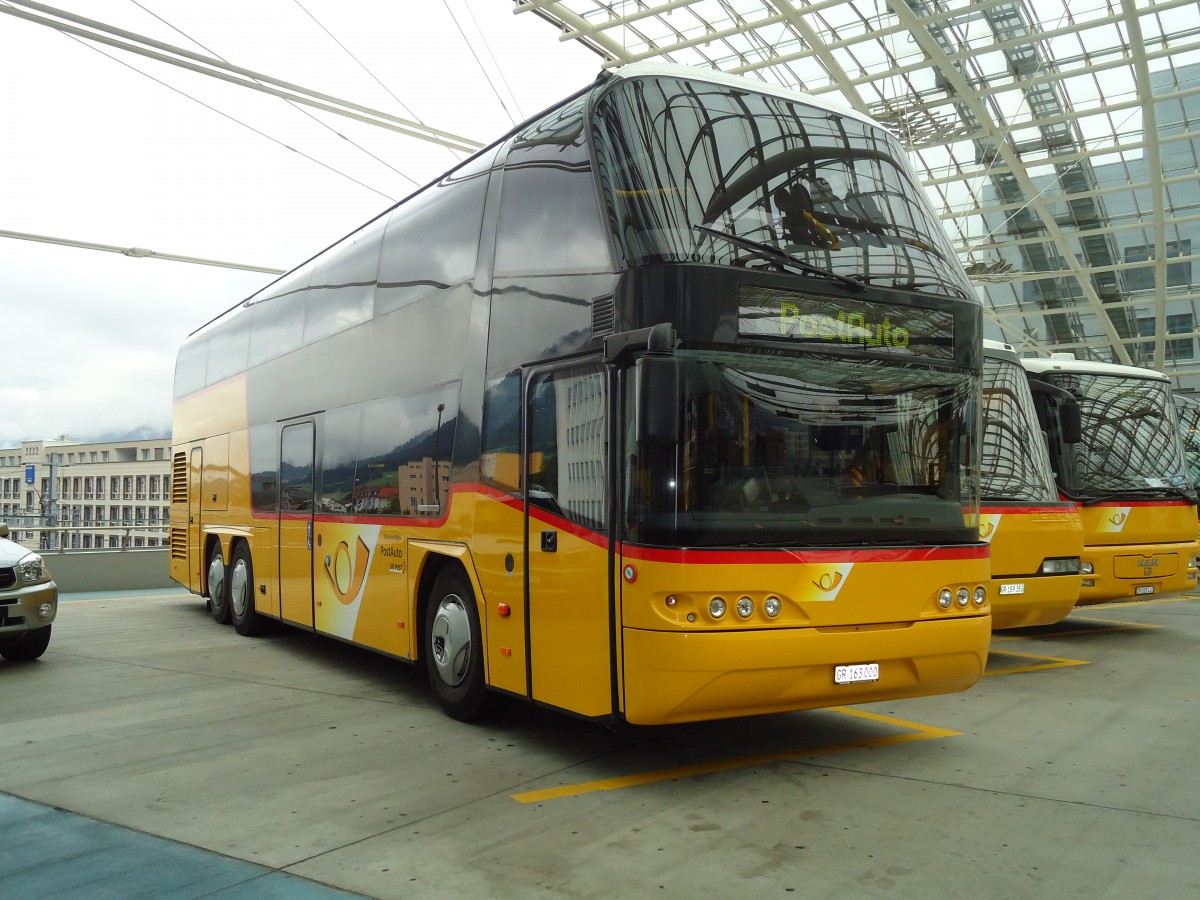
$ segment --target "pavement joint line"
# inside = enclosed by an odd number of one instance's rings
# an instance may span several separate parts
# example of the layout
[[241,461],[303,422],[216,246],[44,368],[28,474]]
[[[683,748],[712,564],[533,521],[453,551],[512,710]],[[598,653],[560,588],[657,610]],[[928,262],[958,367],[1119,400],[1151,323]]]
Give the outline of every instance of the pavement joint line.
[[889,725],[910,729],[908,733],[890,735],[858,741],[785,751],[781,751],[687,765],[513,794],[511,798],[524,805],[603,791],[616,790],[746,768],[766,763],[794,761],[808,757],[902,744],[933,739],[960,736],[961,732],[846,707],[830,707],[830,711]]
[[1026,659],[1043,660],[1044,662],[1030,665],[1009,667],[984,672],[982,676],[1010,675],[1037,671],[1041,671],[1092,664],[1090,660],[1084,660],[1004,650],[993,650],[989,655],[989,661],[992,656],[1012,656]]

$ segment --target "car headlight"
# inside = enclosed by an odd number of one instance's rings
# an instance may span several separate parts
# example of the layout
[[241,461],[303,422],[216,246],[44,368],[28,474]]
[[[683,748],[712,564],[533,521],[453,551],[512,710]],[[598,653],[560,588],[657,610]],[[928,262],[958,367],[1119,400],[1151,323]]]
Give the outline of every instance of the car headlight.
[[41,556],[35,553],[31,553],[19,560],[16,567],[19,580],[25,584],[36,584],[45,582],[50,580],[50,575]]

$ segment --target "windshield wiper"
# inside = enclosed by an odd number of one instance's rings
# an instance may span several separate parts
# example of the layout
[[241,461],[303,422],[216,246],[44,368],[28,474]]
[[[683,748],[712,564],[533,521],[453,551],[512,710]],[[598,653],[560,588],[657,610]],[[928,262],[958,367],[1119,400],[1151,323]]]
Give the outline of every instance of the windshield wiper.
[[1109,494],[1096,497],[1086,497],[1078,496],[1070,498],[1077,500],[1084,506],[1091,506],[1106,502],[1115,501],[1145,499],[1173,495],[1186,500],[1192,504],[1197,504],[1199,499],[1194,491],[1185,488],[1169,486],[1156,488],[1131,489],[1119,494]]
[[858,292],[865,290],[865,285],[858,280],[809,263],[770,244],[746,238],[720,230],[697,224],[692,226],[693,230],[723,239],[737,246],[753,251],[765,259],[777,264],[793,266],[809,274],[835,280]]

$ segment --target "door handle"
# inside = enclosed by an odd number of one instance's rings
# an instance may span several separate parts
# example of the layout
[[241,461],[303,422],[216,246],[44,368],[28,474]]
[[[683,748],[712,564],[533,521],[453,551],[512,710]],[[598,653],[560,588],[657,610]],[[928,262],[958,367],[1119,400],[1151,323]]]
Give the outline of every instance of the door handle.
[[307,524],[306,528],[307,550],[311,551],[313,548],[313,524],[311,520]]
[[546,530],[541,533],[541,551],[553,553],[557,551],[557,532],[553,530]]

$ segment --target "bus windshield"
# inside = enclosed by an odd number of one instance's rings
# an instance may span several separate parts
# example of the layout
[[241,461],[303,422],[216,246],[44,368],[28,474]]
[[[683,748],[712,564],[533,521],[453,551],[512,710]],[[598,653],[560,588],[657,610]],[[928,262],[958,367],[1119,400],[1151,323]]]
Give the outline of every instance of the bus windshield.
[[741,266],[785,268],[791,256],[807,275],[831,274],[837,279],[897,289],[968,298],[975,297],[940,223],[933,215],[897,141],[886,131],[857,117],[787,98],[677,78],[642,77],[618,80],[597,102],[593,115],[593,144],[602,190],[624,265],[692,261]]
[[976,375],[959,370],[808,355],[785,356],[738,352],[676,350],[680,389],[679,437],[668,445],[638,443],[632,415],[627,430],[625,461],[626,538],[637,543],[670,546],[852,546],[871,543],[902,545],[975,542],[979,487],[968,475],[974,431]]
[[1110,494],[1130,492],[1152,496],[1189,489],[1179,436],[1178,420],[1169,395],[1169,384],[1155,380],[1081,373],[1053,372],[1042,376],[1057,386],[1073,392],[1080,403],[1084,440],[1077,445],[1058,448],[1060,457],[1068,461],[1064,475],[1064,488],[1082,499],[1100,499]]
[[1024,369],[1018,364],[1008,360],[985,357],[983,391],[983,435],[981,473],[981,493],[984,500],[1040,502],[1058,500],[1058,494]]

